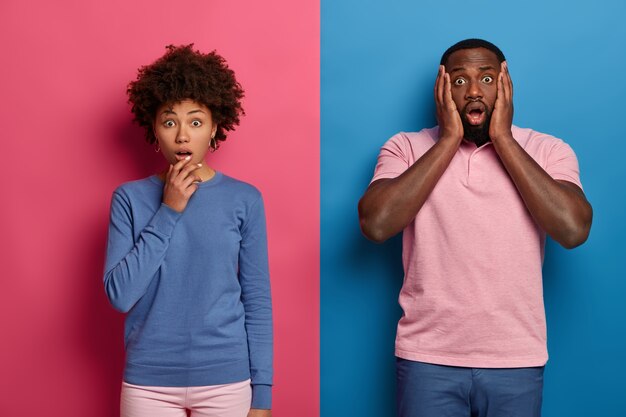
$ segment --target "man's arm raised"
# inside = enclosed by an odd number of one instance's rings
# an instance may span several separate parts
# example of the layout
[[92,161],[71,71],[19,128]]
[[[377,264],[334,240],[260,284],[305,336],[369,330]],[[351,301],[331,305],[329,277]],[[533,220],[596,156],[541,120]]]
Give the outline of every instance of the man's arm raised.
[[572,248],[581,245],[588,237],[592,220],[592,208],[581,189],[571,182],[553,179],[544,169],[535,162],[513,137],[511,131],[513,112],[513,87],[506,62],[503,62],[498,80],[498,93],[490,125],[490,137],[505,168],[512,179],[534,220],[547,234],[566,248]]
[[460,116],[451,94],[451,84],[449,74],[445,74],[445,68],[440,65],[434,91],[439,127],[439,140],[420,158],[407,170],[396,178],[388,179],[379,179],[370,185],[361,199],[358,206],[361,230],[367,238],[376,242],[382,242],[395,235],[413,220],[449,164],[458,149],[463,137],[463,128]]

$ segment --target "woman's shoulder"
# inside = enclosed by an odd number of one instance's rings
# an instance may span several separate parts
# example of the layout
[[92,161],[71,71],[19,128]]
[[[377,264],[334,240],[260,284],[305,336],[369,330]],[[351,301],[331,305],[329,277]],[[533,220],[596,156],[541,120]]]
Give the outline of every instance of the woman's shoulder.
[[145,178],[127,181],[121,184],[115,189],[113,193],[123,196],[128,196],[150,194],[161,191],[163,185],[161,180],[155,175],[150,176]]
[[239,198],[242,199],[258,200],[262,196],[260,190],[255,186],[250,183],[235,178],[225,174],[221,173],[221,179],[220,183],[228,192],[233,194]]

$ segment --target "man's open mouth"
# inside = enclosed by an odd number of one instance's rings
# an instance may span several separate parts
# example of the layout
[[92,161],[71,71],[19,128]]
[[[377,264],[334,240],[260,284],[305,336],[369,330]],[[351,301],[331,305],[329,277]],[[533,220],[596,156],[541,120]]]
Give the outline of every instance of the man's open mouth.
[[470,125],[480,125],[484,123],[486,119],[486,108],[483,103],[479,102],[475,102],[467,105],[466,108],[466,114],[467,120]]

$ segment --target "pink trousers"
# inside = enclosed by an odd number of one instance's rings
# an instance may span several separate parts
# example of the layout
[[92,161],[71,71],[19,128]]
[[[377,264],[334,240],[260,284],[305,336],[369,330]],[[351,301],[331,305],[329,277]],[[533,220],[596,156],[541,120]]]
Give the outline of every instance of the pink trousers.
[[140,386],[123,382],[122,387],[120,408],[122,417],[246,417],[250,409],[251,401],[251,390],[250,379],[246,381],[228,384],[194,387],[168,387]]

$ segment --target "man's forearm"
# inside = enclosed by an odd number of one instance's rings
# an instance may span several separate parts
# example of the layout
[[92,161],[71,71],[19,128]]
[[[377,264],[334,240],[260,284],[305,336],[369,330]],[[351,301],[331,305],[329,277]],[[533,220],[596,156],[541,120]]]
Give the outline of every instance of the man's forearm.
[[457,138],[442,138],[432,147],[405,172],[396,178],[378,180],[372,183],[365,193],[359,203],[359,216],[362,232],[368,238],[377,242],[382,242],[402,231],[415,217],[452,159],[459,146],[460,142]]
[[581,190],[574,184],[564,181],[555,180],[540,166],[527,153],[512,136],[505,136],[493,141],[495,149],[523,199],[527,208],[539,226],[550,236],[566,248],[572,248],[581,244],[587,239],[591,225],[592,217],[592,209]]

